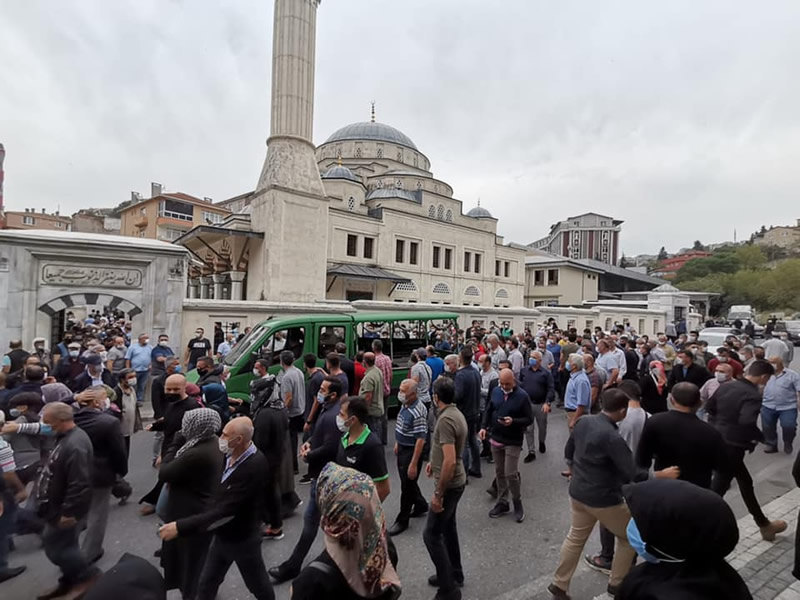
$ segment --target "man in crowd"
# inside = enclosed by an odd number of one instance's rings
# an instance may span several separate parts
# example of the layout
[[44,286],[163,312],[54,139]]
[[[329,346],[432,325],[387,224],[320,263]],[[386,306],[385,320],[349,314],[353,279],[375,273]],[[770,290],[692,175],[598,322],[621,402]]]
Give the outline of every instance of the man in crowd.
[[512,371],[516,377],[518,377],[521,369],[523,368],[524,358],[519,348],[519,341],[515,338],[511,338],[508,343],[509,352],[508,353],[508,359],[510,360],[512,367]]
[[585,544],[598,521],[617,537],[617,547],[611,569],[608,591],[613,597],[633,564],[636,554],[630,545],[626,534],[630,513],[623,500],[622,485],[635,479],[635,467],[632,455],[625,441],[618,433],[617,424],[625,418],[629,400],[627,395],[619,390],[613,389],[602,392],[602,413],[585,417],[576,422],[565,449],[565,458],[572,462],[572,475],[569,487],[572,523],[568,534],[562,545],[559,564],[548,590],[555,598],[567,600],[570,582],[580,559]]
[[84,359],[86,366],[84,372],[74,379],[74,392],[80,392],[94,386],[106,385],[113,388],[116,383],[114,376],[103,367],[103,362],[100,356],[96,354],[90,354]]
[[714,370],[714,377],[706,381],[699,390],[701,403],[701,407],[707,403],[710,397],[714,395],[721,385],[725,384],[733,380],[733,370],[731,365],[726,363],[718,363]]
[[[431,585],[438,588],[436,600],[460,600],[462,596],[459,587],[463,586],[464,578],[456,521],[457,506],[463,493],[467,479],[462,460],[468,429],[466,421],[455,405],[455,389],[451,380],[439,377],[434,384],[434,400],[439,415],[431,441],[431,460],[426,469],[427,476],[434,478],[434,492],[432,497],[423,539],[437,573],[428,579]],[[508,370],[509,375],[513,378],[513,374]]]
[[518,386],[510,369],[502,369],[499,376],[499,386],[492,391],[486,410],[480,434],[481,440],[490,437],[495,467],[498,494],[496,503],[489,513],[490,518],[497,518],[509,512],[508,496],[510,491],[514,507],[514,517],[518,523],[522,523],[525,517],[524,509],[521,500],[520,478],[518,467],[525,431],[533,421],[533,414],[530,400],[526,392]]
[[467,444],[462,457],[464,467],[468,475],[475,478],[482,478],[480,459],[481,447],[478,437],[481,415],[480,410],[481,376],[472,366],[473,353],[471,347],[466,347],[459,353],[459,366],[454,376],[455,399],[456,405],[466,420],[468,428]]
[[524,463],[529,463],[536,459],[534,428],[538,426],[539,440],[539,450],[542,454],[546,452],[547,421],[555,395],[554,384],[551,372],[541,366],[541,354],[537,349],[530,353],[528,366],[521,371],[519,377],[519,387],[527,393],[532,405],[533,421],[526,431],[526,436],[528,451],[524,459]]
[[213,531],[213,537],[198,585],[197,600],[214,600],[230,566],[235,562],[249,592],[258,600],[274,600],[274,593],[263,560],[261,550],[261,537],[259,529],[264,480],[263,475],[268,469],[267,460],[252,442],[253,422],[245,416],[230,420],[224,428],[219,440],[220,448],[227,457],[221,483],[208,511],[163,525],[159,530],[160,539],[168,541],[180,536],[188,536],[194,533]]
[[152,347],[149,343],[149,336],[142,332],[138,337],[138,344],[131,344],[126,353],[126,367],[135,370],[137,381],[136,389],[137,403],[142,404],[145,399],[145,391],[150,372],[152,357]]
[[591,400],[590,413],[595,414],[600,411],[599,402],[599,398],[606,381],[607,373],[596,368],[594,355],[585,353],[582,355],[584,362],[584,372],[589,380],[591,391]]
[[30,353],[24,349],[22,340],[12,340],[9,344],[9,352],[3,356],[2,363],[2,372],[8,375],[16,372],[22,369],[26,359],[30,356]]
[[73,391],[76,391],[75,385],[75,381],[84,371],[84,365],[80,358],[80,351],[81,347],[80,342],[72,342],[68,344],[68,354],[60,360],[57,365],[55,375],[57,381],[66,385]]
[[112,347],[107,353],[105,365],[107,370],[111,372],[116,377],[118,376],[119,372],[126,368],[128,369],[126,359],[127,349],[124,338],[120,336],[114,338]]
[[421,470],[423,449],[428,435],[426,408],[418,398],[416,381],[406,378],[399,387],[398,398],[401,408],[396,419],[394,452],[397,458],[397,468],[401,483],[400,510],[394,524],[388,531],[390,536],[398,535],[408,528],[410,518],[420,516],[428,512],[428,505],[419,489],[418,480]]
[[694,356],[690,350],[686,349],[678,352],[678,361],[669,373],[668,382],[668,387],[670,390],[677,384],[684,381],[692,383],[699,388],[710,378],[709,372],[704,368],[694,363]]
[[764,388],[761,412],[761,420],[764,437],[765,453],[774,453],[778,451],[778,442],[777,423],[780,421],[785,454],[792,454],[797,425],[798,403],[800,399],[800,375],[795,371],[785,368],[783,360],[776,356],[769,360],[775,371]]
[[762,345],[764,352],[764,357],[767,361],[773,358],[779,358],[786,364],[790,362],[789,358],[789,347],[780,339],[775,337],[770,333],[765,333],[765,340]]
[[499,361],[507,358],[505,351],[500,344],[498,336],[495,334],[490,334],[488,337],[489,353],[492,363],[492,367],[499,370]]
[[234,341],[234,334],[229,332],[225,336],[225,340],[219,344],[216,351],[218,360],[224,359],[231,351],[235,342]]
[[290,444],[293,457],[294,474],[298,474],[298,466],[297,447],[299,437],[302,433],[304,424],[305,398],[305,378],[302,371],[294,365],[294,353],[290,350],[283,350],[280,355],[281,371],[278,376],[278,382],[282,399],[287,409],[289,418]]
[[349,386],[346,391],[346,395],[354,395],[356,392],[356,382],[355,363],[347,355],[347,346],[342,342],[337,342],[335,345],[335,350],[339,356],[340,360],[340,367],[347,377]]
[[212,356],[212,345],[210,341],[204,337],[204,328],[198,327],[195,332],[195,337],[188,342],[184,356],[184,364],[186,371],[190,371],[195,368],[197,360],[202,356]]
[[[565,408],[568,418],[568,427],[570,431],[574,428],[575,424],[580,417],[591,412],[591,384],[589,378],[584,371],[584,357],[577,354],[573,354],[567,358],[567,368],[570,374],[570,378],[565,393]],[[606,340],[601,340],[598,345],[604,344]],[[606,354],[609,354],[607,344],[606,347]]]
[[33,345],[34,349],[32,355],[37,357],[39,360],[41,365],[51,372],[53,364],[50,352],[46,348],[46,343],[45,338],[38,337],[33,339]]
[[599,354],[595,362],[596,366],[604,370],[608,375],[606,382],[604,385],[604,389],[615,386],[621,378],[619,363],[616,356],[613,352],[610,346],[610,341],[604,338],[597,342],[597,349]]
[[[179,360],[173,356],[165,361],[165,371],[154,376],[151,385],[151,401],[154,421],[163,418],[167,403],[165,399],[165,383],[167,378],[176,373],[180,373],[181,367]],[[157,460],[161,453],[161,447],[164,435],[164,431],[155,431],[152,453],[152,463],[154,467]]]
[[425,363],[430,367],[431,374],[430,378],[431,382],[435,381],[445,370],[445,365],[443,359],[439,357],[433,345],[426,346],[426,355],[424,359]]
[[349,381],[348,377],[341,368],[340,354],[334,352],[329,352],[326,357],[326,369],[329,375],[337,378],[342,382],[343,390],[349,390]]
[[109,403],[106,388],[100,384],[83,391],[78,397],[79,410],[74,415],[74,423],[89,436],[93,450],[93,459],[91,473],[91,501],[86,522],[86,533],[80,550],[91,563],[95,563],[104,555],[103,543],[108,520],[111,489],[117,479],[126,476],[128,468],[126,449],[120,426],[120,420],[107,411]]
[[383,429],[384,403],[384,383],[382,371],[375,364],[375,355],[371,352],[366,352],[363,358],[366,371],[361,383],[360,392],[367,402],[368,406],[369,419],[368,424],[371,430],[383,441]]
[[706,407],[709,417],[709,423],[717,429],[725,440],[728,460],[725,468],[716,472],[711,484],[711,489],[721,495],[726,494],[732,480],[736,478],[742,498],[760,530],[763,540],[774,541],[776,535],[787,528],[786,522],[781,520],[770,521],[764,514],[755,495],[752,478],[744,462],[745,453],[752,450],[764,437],[757,425],[758,417],[761,411],[762,399],[758,386],[766,384],[774,373],[774,367],[767,361],[755,361],[744,378],[721,386],[709,400]]
[[381,372],[383,376],[384,386],[384,398],[385,404],[391,393],[391,389],[393,373],[392,362],[391,358],[387,355],[383,353],[383,342],[379,339],[374,339],[371,345],[373,352],[375,355],[375,365]]
[[[26,570],[26,566],[10,567],[8,563],[8,557],[12,541],[12,535],[15,531],[17,508],[17,501],[22,502],[27,496],[24,485],[16,473],[17,469],[14,451],[10,444],[0,435],[0,583],[16,577]],[[5,423],[5,414],[0,410],[0,430]]]
[[[318,394],[323,381],[327,375],[325,371],[317,366],[317,356],[313,353],[306,353],[303,358],[305,373],[307,377],[305,388],[306,392],[306,398],[304,414],[305,421],[303,429],[303,439],[305,442],[310,435],[321,405],[317,400]],[[307,474],[300,479],[301,483],[310,483],[310,479]]]
[[708,372],[714,373],[717,365],[720,364],[727,364],[731,366],[733,379],[738,379],[742,376],[744,368],[742,363],[731,357],[729,349],[724,346],[720,346],[717,350],[717,356],[707,363]]
[[153,376],[163,373],[166,367],[166,361],[174,356],[174,352],[170,344],[168,334],[159,334],[157,346],[152,349],[151,355],[152,363],[151,368]]

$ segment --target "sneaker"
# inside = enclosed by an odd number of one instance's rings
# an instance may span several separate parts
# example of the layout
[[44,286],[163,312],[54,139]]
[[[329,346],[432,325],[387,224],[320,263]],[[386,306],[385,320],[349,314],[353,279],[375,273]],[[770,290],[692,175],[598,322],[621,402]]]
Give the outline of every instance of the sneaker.
[[784,447],[784,451],[787,455],[791,455],[793,452],[793,445],[790,443],[785,443]]
[[262,538],[269,540],[279,540],[284,539],[285,535],[281,529],[273,529],[270,527],[265,527],[262,533]]
[[760,528],[762,539],[766,541],[774,541],[777,533],[781,533],[787,529],[787,523],[782,520],[774,520],[765,526]]
[[[428,578],[428,584],[433,587],[439,587],[438,578],[435,573]],[[464,587],[464,579],[459,579],[454,577],[454,581],[457,587]]]
[[548,585],[547,590],[553,597],[562,600],[571,600],[571,597],[567,593],[567,592],[563,590],[554,584],[552,583]]
[[764,450],[765,455],[766,454],[770,454],[777,453],[779,449],[775,446],[767,446]]
[[539,447],[539,452],[542,454],[546,453],[546,447],[545,442],[541,441],[540,440]]
[[307,474],[304,474],[298,481],[299,484],[309,484],[312,482],[312,478]]
[[524,463],[528,463],[533,462],[536,458],[536,456],[535,452],[529,452],[525,457],[523,460]]
[[507,502],[500,501],[490,510],[489,515],[490,518],[498,518],[510,512],[510,508]]
[[522,523],[525,518],[525,514],[523,506],[521,500],[513,500],[514,510],[514,516],[517,523]]
[[589,568],[602,573],[606,575],[610,575],[611,571],[611,563],[604,560],[598,555],[593,556],[585,555],[584,560]]

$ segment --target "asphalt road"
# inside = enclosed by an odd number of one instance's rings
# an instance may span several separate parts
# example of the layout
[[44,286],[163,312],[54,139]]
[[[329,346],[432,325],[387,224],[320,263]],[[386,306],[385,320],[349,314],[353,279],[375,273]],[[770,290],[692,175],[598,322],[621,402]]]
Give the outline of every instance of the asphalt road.
[[[563,447],[567,436],[566,422],[562,410],[550,415],[547,453],[530,464],[521,464],[523,500],[527,513],[526,521],[519,525],[510,517],[489,520],[488,513],[493,504],[485,489],[493,477],[492,466],[483,462],[483,480],[471,479],[458,510],[459,528],[466,581],[462,597],[472,600],[544,600],[550,598],[545,589],[556,566],[560,545],[569,527],[567,483],[559,474],[563,467]],[[140,517],[136,501],[124,506],[112,505],[101,568],[110,568],[126,551],[157,561],[151,557],[160,544],[157,536],[158,520],[156,516]],[[29,600],[55,584],[59,572],[46,560],[37,537],[25,536],[17,539],[17,549],[11,556],[11,565],[27,564],[29,570],[20,577],[0,585],[0,599],[5,600]],[[427,577],[434,572],[422,540],[423,520],[415,519],[409,530],[394,539],[400,556],[399,572],[403,586],[403,597],[415,600],[434,597],[435,590],[427,585]],[[790,473],[793,457],[782,454],[764,455],[762,445],[746,459],[755,480],[760,504],[765,504],[793,487]],[[141,432],[133,438],[129,479],[135,489],[134,499],[147,492],[155,479],[155,471],[150,465],[151,433]],[[286,537],[280,541],[265,541],[261,546],[267,567],[276,565],[289,555],[302,527],[302,520],[299,514],[288,519],[285,524]],[[607,578],[580,565],[570,589],[573,599],[590,598],[605,592]],[[219,600],[242,600],[250,597],[234,565],[220,591]],[[398,510],[400,488],[390,444],[387,448],[387,461],[390,466],[392,492],[385,503],[390,525]],[[726,497],[738,517],[745,515],[746,511],[735,485]],[[276,598],[289,599],[289,584],[276,586]],[[587,553],[600,549],[596,532],[587,546]],[[426,497],[432,493],[432,480],[423,480],[422,485]],[[309,558],[321,552],[322,544],[319,536]],[[298,485],[298,493],[306,500],[308,495],[307,486]],[[178,592],[171,592],[169,599],[180,598]]]

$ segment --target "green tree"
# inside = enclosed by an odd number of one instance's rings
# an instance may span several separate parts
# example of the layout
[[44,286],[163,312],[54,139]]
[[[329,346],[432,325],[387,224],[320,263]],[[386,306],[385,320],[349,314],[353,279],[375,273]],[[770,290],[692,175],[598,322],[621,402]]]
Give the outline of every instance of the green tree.
[[697,251],[705,251],[706,249],[704,245],[702,244],[700,240],[695,240],[693,245],[692,250]]
[[766,263],[767,258],[761,248],[756,245],[747,245],[738,247],[735,251],[734,254],[739,263],[741,268],[747,270],[755,270],[763,268]]

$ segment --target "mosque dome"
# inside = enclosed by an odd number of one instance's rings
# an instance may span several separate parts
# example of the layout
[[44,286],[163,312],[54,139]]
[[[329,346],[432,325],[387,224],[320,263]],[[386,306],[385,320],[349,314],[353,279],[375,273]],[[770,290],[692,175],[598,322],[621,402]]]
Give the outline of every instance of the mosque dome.
[[335,132],[326,140],[325,144],[339,141],[354,140],[369,140],[390,143],[404,146],[418,151],[417,146],[407,135],[395,128],[385,124],[376,122],[360,122],[347,125],[341,128]]
[[342,165],[335,165],[327,170],[322,176],[323,179],[347,179],[356,182],[360,181],[358,179],[350,169]]
[[479,205],[473,208],[466,213],[466,217],[467,216],[474,218],[493,218],[491,214],[487,209],[482,207]]

